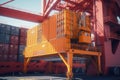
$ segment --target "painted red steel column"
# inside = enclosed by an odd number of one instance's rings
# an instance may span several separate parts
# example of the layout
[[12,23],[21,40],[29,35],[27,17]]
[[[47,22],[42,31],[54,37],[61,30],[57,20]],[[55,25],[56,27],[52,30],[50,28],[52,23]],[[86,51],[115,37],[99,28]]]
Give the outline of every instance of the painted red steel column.
[[52,10],[55,9],[55,8],[60,1],[61,0],[50,0],[46,1],[48,2],[44,1],[44,8],[42,9],[44,9],[43,13],[44,17],[47,17]]
[[96,44],[95,44],[97,48],[101,53],[102,51],[102,58],[101,56],[102,60],[101,58],[102,61],[101,62],[102,72],[105,64],[104,61],[105,63],[104,50],[104,29],[103,16],[103,5],[102,0],[94,0],[93,10],[94,22],[94,28],[95,40]]
[[[95,1],[94,4],[95,2],[94,9],[94,15],[95,27],[94,25],[95,37],[96,45],[98,49],[98,50],[102,52],[101,60],[102,70],[104,73],[105,74],[109,72],[107,71],[110,67],[114,67],[118,66],[116,67],[120,66],[119,57],[120,59],[120,53],[119,55],[120,49],[120,41],[118,39],[114,38],[110,39],[112,38],[108,38],[111,37],[111,34],[114,34],[112,29],[114,29],[120,25],[118,24],[117,23],[117,18],[116,20],[117,16],[116,15],[118,10],[115,9],[118,9],[114,6],[116,6],[116,2],[113,0],[106,1],[98,0],[93,0]],[[118,43],[117,45],[118,45],[116,50],[114,54],[113,51],[112,51],[114,47],[115,47],[117,46],[112,47],[112,43],[113,45],[112,41],[117,39]],[[106,24],[107,21],[110,24]],[[114,14],[115,12],[116,14]],[[112,23],[112,27],[111,25]]]
[[[117,67],[119,66],[120,68],[120,41],[118,38],[117,40],[116,33],[113,29],[116,29],[117,31],[117,28],[120,29],[117,27],[120,27],[120,26],[117,22],[117,17],[118,13],[120,16],[120,13],[118,12],[119,10],[120,12],[120,8],[118,11],[118,9],[116,6],[119,4],[114,0],[109,0],[109,3],[108,1],[104,1],[103,5],[104,3],[104,12],[103,10],[104,14],[104,23],[108,22],[111,23],[109,24],[104,24],[105,32],[105,36],[104,49],[105,63],[104,61],[105,65],[105,69],[109,69],[111,67]],[[114,40],[117,42],[118,41],[117,45],[114,44],[116,43],[112,43],[113,41]],[[115,34],[115,38],[112,38],[111,40],[110,36],[111,38],[113,34],[113,37]],[[115,52],[111,51],[116,48]],[[111,26],[110,24],[112,24],[114,25]],[[112,47],[112,45],[115,45],[115,46]],[[118,32],[119,31],[120,31],[119,29]],[[114,24],[115,23],[115,26]]]

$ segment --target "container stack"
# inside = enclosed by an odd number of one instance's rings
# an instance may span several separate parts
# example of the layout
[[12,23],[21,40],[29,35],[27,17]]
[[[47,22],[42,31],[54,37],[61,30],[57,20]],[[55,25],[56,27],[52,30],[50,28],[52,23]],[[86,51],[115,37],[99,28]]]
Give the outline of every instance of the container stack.
[[9,62],[7,61],[12,62],[21,61],[19,62],[23,61],[23,54],[22,56],[23,52],[24,48],[25,48],[26,42],[27,29],[25,28],[20,28],[20,29],[17,27],[13,26],[0,23],[0,62],[7,62],[5,61]]
[[0,24],[0,61],[8,61],[9,49],[10,37],[10,35],[11,31],[10,33],[11,26],[2,24]]
[[19,41],[19,47],[18,51],[19,49],[18,54],[18,60],[19,62],[23,62],[24,60],[23,52],[25,48],[26,44],[27,31],[27,29],[25,28],[20,28],[19,32],[20,30]]
[[19,28],[14,26],[11,26],[11,30],[10,39],[9,51],[10,50],[9,52],[8,61],[17,61],[18,47],[19,33]]

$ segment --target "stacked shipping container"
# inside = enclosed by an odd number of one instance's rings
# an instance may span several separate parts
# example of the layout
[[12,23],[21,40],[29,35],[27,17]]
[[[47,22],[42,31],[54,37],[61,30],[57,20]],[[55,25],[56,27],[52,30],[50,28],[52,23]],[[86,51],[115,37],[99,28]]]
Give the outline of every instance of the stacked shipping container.
[[14,61],[12,62],[17,61],[23,61],[23,54],[22,56],[24,48],[26,44],[26,38],[27,32],[26,34],[27,30],[28,29],[23,28],[19,28],[14,26],[3,24],[1,22],[0,27],[0,62],[10,61],[8,62]]
[[8,60],[11,61],[17,61],[18,47],[19,33],[19,28],[14,26],[11,26],[11,33],[10,38],[9,51],[9,55]]
[[19,43],[19,47],[18,56],[18,60],[19,62],[23,62],[24,60],[23,52],[26,45],[26,41],[27,33],[27,29],[25,28],[20,28]]
[[9,51],[10,49],[9,54],[9,59],[8,57],[9,61],[17,61],[17,57],[18,49],[18,42],[19,38],[18,35],[13,34],[11,34],[10,38],[10,40]]
[[10,30],[11,26],[2,24],[0,24],[0,61],[8,61],[9,50],[10,36],[10,32],[11,34]]

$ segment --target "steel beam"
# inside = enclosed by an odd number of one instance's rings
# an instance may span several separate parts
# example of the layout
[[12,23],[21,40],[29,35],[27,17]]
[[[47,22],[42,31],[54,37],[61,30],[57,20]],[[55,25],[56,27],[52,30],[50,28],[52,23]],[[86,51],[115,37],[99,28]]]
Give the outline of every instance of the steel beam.
[[27,12],[22,11],[9,8],[0,6],[0,14],[1,16],[5,16],[14,18],[28,21],[34,22],[38,22],[38,23],[43,21],[43,16],[41,15],[39,15]]
[[2,6],[15,0],[10,0],[1,4],[0,5],[1,6]]
[[97,64],[98,68],[98,72],[100,72],[98,74],[102,73],[101,68],[101,55],[98,55],[97,60],[98,58],[97,62],[98,66]]
[[72,53],[82,55],[95,56],[101,55],[101,53],[100,52],[90,51],[83,50],[71,49]]
[[44,14],[46,4],[46,0],[43,0],[43,12]]
[[58,53],[58,54],[66,66],[67,67],[67,71],[66,75],[68,79],[72,79],[73,75],[72,71],[73,63],[73,54],[70,50],[70,52],[67,52],[67,59],[65,59],[65,57],[60,53]]
[[98,68],[98,73],[99,75],[102,71],[101,70],[101,63],[100,56],[101,58],[101,53],[97,52],[89,51],[82,50],[70,49],[67,53],[66,51],[67,59],[66,59],[62,53],[58,53],[59,56],[66,66],[67,68],[67,73],[66,74],[69,79],[71,79],[73,76],[72,70],[73,64],[73,55],[76,54],[83,56],[93,56],[97,58],[96,62],[97,70]]
[[[52,0],[54,1],[50,1],[52,2],[45,4],[50,6],[46,7],[45,11],[43,13],[44,16],[47,17],[51,11],[51,10],[55,9],[55,8],[60,1],[61,0]],[[49,2],[49,1],[48,0],[48,2]]]
[[52,4],[53,0],[51,1],[52,0],[48,0],[48,3],[47,0],[44,0],[44,11],[45,13],[48,7],[49,9],[50,5],[50,1]]
[[68,53],[67,51],[67,62],[69,66],[68,65],[67,78],[72,79],[73,77],[72,66],[73,68],[73,54],[70,50]]
[[72,4],[76,5],[79,4],[75,2],[70,0],[63,0],[65,1]]

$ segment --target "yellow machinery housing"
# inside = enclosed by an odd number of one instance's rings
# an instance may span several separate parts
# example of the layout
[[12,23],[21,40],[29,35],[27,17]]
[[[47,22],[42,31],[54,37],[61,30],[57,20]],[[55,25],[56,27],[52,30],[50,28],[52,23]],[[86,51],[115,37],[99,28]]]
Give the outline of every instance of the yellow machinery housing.
[[[62,11],[56,15],[54,15],[50,17],[46,20],[40,25],[36,26],[33,28],[29,30],[28,29],[27,36],[27,47],[25,48],[24,55],[25,56],[24,69],[25,73],[27,70],[27,65],[32,57],[50,56],[55,55],[59,55],[59,56],[65,64],[67,68],[67,73],[66,73],[68,78],[72,78],[73,76],[72,72],[73,60],[74,55],[78,55],[86,57],[90,56],[95,57],[96,57],[94,61],[97,65],[98,71],[100,74],[101,70],[100,59],[101,53],[94,50],[92,49],[91,51],[92,46],[90,46],[91,42],[91,35],[90,37],[91,32],[90,25],[90,21],[89,16],[85,15],[85,13],[76,13],[72,11],[68,10],[64,10]],[[76,47],[78,48],[74,47],[75,46],[78,46]],[[66,55],[67,59],[65,57]],[[73,47],[73,43],[74,45]],[[83,47],[84,45],[84,49]]]

